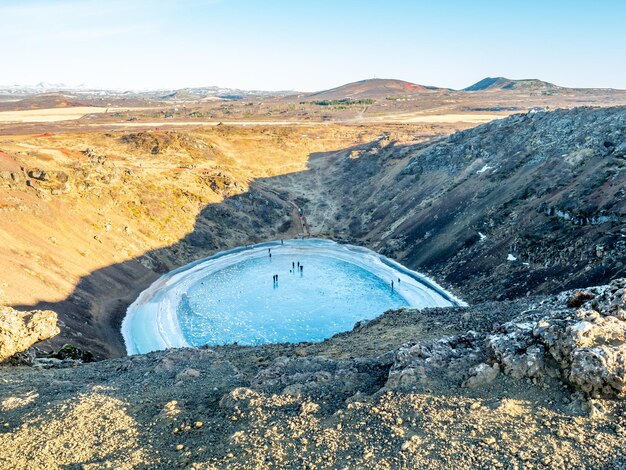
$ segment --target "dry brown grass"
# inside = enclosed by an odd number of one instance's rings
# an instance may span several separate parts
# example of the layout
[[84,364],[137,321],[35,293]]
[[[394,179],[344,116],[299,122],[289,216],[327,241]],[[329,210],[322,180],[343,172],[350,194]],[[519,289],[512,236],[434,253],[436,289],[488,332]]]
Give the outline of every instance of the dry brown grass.
[[30,110],[8,111],[4,111],[0,112],[0,123],[46,123],[76,120],[90,114],[97,114],[155,109],[153,108],[121,108],[91,107],[83,106],[79,107],[55,108]]

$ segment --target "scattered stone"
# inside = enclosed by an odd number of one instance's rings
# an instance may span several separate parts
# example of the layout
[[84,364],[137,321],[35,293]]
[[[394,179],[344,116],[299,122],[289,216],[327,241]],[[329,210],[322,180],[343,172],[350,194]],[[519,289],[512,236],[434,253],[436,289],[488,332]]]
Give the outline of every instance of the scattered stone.
[[191,368],[187,368],[177,374],[175,378],[176,381],[184,381],[192,379],[200,376],[201,374],[198,370]]
[[319,357],[279,357],[270,366],[259,371],[250,383],[255,390],[273,393],[280,393],[292,396],[322,397],[333,394],[343,397],[344,400],[355,395],[359,392],[370,393],[380,388],[380,382],[384,381],[391,359],[390,357],[349,361],[340,361]]
[[94,362],[94,356],[91,352],[82,350],[72,345],[68,344],[64,344],[62,347],[50,354],[50,357],[63,360],[68,359],[78,360],[85,363]]
[[469,370],[483,362],[486,357],[486,352],[482,346],[483,339],[478,333],[471,331],[466,334],[454,337],[446,337],[436,340],[423,341],[418,343],[405,345],[394,353],[394,361],[389,373],[386,388],[393,390],[404,390],[427,385],[439,379],[442,374],[452,380],[461,381],[469,375]]
[[586,291],[576,290],[574,294],[570,298],[567,302],[567,307],[572,308],[578,308],[582,306],[585,301],[593,299],[594,295],[590,292]]
[[37,168],[30,170],[27,173],[29,177],[40,181],[50,181],[50,177],[47,172],[41,169]]
[[595,400],[589,400],[586,404],[586,408],[588,415],[590,419],[600,419],[605,416],[607,411],[605,407],[599,401]]

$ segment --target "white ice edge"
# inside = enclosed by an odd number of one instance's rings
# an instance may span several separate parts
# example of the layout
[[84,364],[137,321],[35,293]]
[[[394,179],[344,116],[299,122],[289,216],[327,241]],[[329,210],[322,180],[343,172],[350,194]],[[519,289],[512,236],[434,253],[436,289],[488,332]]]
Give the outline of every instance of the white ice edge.
[[[394,261],[366,248],[341,244],[329,240],[319,239],[306,239],[281,242],[268,242],[225,251],[189,264],[163,275],[139,295],[137,299],[129,306],[121,328],[128,355],[140,354],[138,340],[143,343],[143,351],[148,348],[152,351],[191,346],[186,342],[178,320],[177,309],[179,300],[192,284],[203,277],[246,259],[265,257],[269,248],[282,255],[303,253],[331,257],[354,264],[369,271],[387,282],[394,280],[396,291],[406,300],[410,307],[425,307],[466,306],[467,304],[444,289],[433,280],[422,274],[411,270]],[[135,337],[139,333],[141,338]]]

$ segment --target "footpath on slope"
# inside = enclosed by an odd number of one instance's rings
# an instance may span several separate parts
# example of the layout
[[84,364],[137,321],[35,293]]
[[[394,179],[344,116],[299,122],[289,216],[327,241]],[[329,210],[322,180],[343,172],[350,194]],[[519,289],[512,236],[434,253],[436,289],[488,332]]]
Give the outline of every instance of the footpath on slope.
[[303,238],[311,236],[310,229],[306,221],[302,208],[297,205],[290,197],[286,198],[279,192],[261,183],[255,183],[258,190],[267,196],[268,194],[278,199],[281,203],[289,205],[291,208],[290,214],[294,227],[300,227],[299,235],[294,238]]

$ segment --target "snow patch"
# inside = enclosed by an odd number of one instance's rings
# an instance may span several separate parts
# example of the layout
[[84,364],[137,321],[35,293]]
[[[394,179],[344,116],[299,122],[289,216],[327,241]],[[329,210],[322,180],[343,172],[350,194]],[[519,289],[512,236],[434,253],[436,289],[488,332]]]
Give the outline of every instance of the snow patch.
[[495,168],[486,164],[486,165],[482,166],[484,167],[482,168],[475,173],[480,174],[481,174],[489,170]]
[[507,260],[510,261],[517,261],[517,258],[513,255],[509,253],[507,257]]

